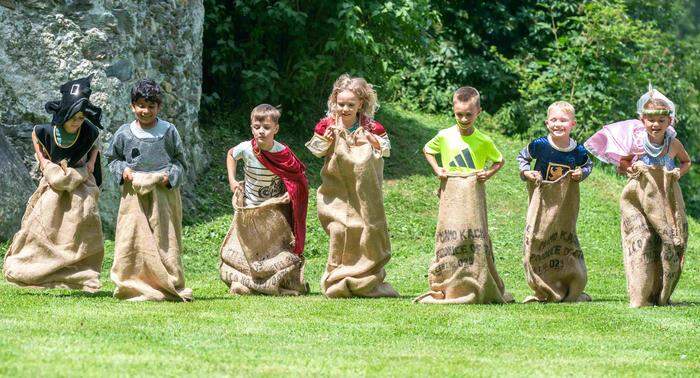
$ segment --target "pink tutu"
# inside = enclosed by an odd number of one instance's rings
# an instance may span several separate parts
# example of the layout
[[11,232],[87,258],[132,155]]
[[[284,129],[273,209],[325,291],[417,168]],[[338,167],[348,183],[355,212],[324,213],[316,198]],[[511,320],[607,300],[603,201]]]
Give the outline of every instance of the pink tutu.
[[[635,161],[638,155],[644,154],[643,144],[646,131],[642,121],[635,119],[617,122],[612,124],[606,125],[587,140],[584,144],[587,150],[603,162],[613,164],[619,167],[620,158],[633,155]],[[675,137],[676,133],[672,126],[665,131]]]

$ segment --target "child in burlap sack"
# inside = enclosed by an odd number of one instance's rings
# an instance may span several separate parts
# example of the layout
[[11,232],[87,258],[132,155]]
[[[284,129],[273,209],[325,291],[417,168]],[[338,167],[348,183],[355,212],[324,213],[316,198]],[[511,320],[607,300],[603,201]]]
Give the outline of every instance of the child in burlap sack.
[[[528,284],[535,293],[525,298],[524,302],[558,302],[591,301],[590,296],[583,291],[587,282],[587,271],[584,258],[576,232],[576,224],[580,202],[579,183],[591,173],[592,163],[584,146],[569,137],[571,130],[576,124],[575,109],[569,102],[559,101],[549,105],[545,122],[549,136],[535,139],[524,148],[517,157],[521,178],[528,181],[529,201],[524,240],[524,266]],[[531,165],[533,158],[536,162],[533,170]]]
[[[670,298],[680,278],[687,244],[688,228],[683,197],[678,181],[690,169],[691,163],[689,155],[671,127],[675,120],[675,104],[650,85],[648,92],[641,96],[637,103],[638,123],[627,122],[627,128],[620,127],[621,123],[606,126],[585,142],[589,150],[603,161],[617,165],[620,172],[628,175],[629,179],[620,198],[623,256],[631,307],[670,304]],[[639,133],[636,124],[642,124],[644,133]]]
[[101,109],[90,103],[89,98],[91,94],[91,76],[66,82],[60,88],[62,100],[48,102],[44,108],[53,115],[51,124],[37,125],[33,130],[32,139],[39,166],[43,176],[36,190],[29,200],[19,231],[15,234],[4,260],[3,270],[5,278],[10,282],[20,286],[43,288],[61,288],[78,289],[90,292],[98,291],[102,287],[99,279],[103,258],[103,237],[98,209],[99,187],[101,180],[99,145],[99,136]]
[[116,228],[114,260],[110,275],[116,286],[114,297],[133,301],[160,300],[188,301],[192,299],[192,290],[185,287],[181,257],[182,245],[182,207],[180,189],[185,174],[186,164],[182,141],[175,126],[157,117],[161,109],[163,92],[151,78],[137,81],[131,92],[131,107],[136,118],[133,122],[123,125],[117,130],[105,155],[108,159],[110,171],[121,188],[121,199]]
[[[305,166],[288,147],[274,139],[279,130],[280,111],[271,105],[263,104],[254,108],[251,114],[252,139],[241,143],[229,150],[227,164],[229,184],[234,196],[233,203],[235,214],[229,231],[221,247],[220,275],[232,294],[300,295],[308,293],[309,288],[303,277],[304,259],[303,255],[305,239],[308,196],[308,183],[305,173]],[[237,160],[244,160],[244,183],[236,181]]]
[[312,139],[305,145],[314,155],[325,159],[321,173],[322,183],[318,190],[317,203],[319,220],[330,239],[328,263],[321,280],[321,289],[324,295],[330,298],[347,297],[394,297],[399,295],[389,283],[384,282],[385,274],[384,265],[390,260],[390,244],[382,192],[383,170],[383,158],[389,156],[390,145],[386,130],[373,117],[378,105],[375,91],[364,79],[344,74],[337,79],[328,100],[327,116],[317,123]]
[[[430,291],[416,298],[415,302],[442,304],[476,304],[513,302],[513,297],[506,289],[496,270],[488,227],[485,192],[485,182],[501,169],[504,163],[502,155],[491,138],[474,128],[481,110],[479,92],[471,87],[461,87],[453,94],[453,108],[456,124],[441,131],[425,145],[423,151],[426,159],[435,173],[441,180],[440,203],[436,233],[435,256],[429,268],[429,279]],[[442,166],[437,163],[435,154],[440,154]]]

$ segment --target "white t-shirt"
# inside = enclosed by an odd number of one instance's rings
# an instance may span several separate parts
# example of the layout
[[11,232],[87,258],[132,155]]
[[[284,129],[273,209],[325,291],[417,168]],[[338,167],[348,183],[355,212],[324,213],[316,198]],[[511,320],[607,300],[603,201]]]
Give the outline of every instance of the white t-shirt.
[[[246,204],[258,205],[268,199],[281,196],[286,192],[284,185],[280,177],[265,168],[255,155],[250,141],[245,141],[234,147],[231,152],[233,158],[237,160],[242,159],[244,162],[245,183],[244,188],[244,196],[246,200]],[[270,152],[278,152],[283,150],[284,146],[275,140]]]

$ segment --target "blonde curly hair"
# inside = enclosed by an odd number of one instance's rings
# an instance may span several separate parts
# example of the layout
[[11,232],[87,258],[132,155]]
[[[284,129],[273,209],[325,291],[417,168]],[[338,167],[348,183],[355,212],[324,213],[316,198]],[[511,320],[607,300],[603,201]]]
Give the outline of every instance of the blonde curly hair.
[[337,97],[340,92],[347,90],[352,92],[362,101],[362,105],[359,110],[360,114],[367,118],[372,119],[379,106],[376,92],[371,84],[367,83],[366,79],[359,77],[352,77],[347,74],[342,74],[335,82],[331,93],[327,102],[327,116],[335,118],[337,103]]

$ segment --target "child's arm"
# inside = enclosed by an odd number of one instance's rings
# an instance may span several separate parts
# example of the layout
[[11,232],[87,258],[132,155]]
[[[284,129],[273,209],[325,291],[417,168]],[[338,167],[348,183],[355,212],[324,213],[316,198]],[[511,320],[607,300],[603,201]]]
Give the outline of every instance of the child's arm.
[[390,144],[388,135],[384,126],[380,123],[376,121],[372,121],[371,130],[365,130],[369,131],[367,134],[367,138],[369,142],[375,150],[380,151],[382,157],[390,157]]
[[39,163],[39,167],[42,172],[43,170],[45,165],[48,160],[48,159],[44,154],[43,148],[39,142],[37,137],[34,131],[32,133],[32,143]]
[[522,180],[526,180],[535,181],[542,179],[540,172],[531,170],[531,162],[533,159],[529,151],[529,145],[523,148],[518,155],[516,159],[518,160],[519,166],[520,176]]
[[447,177],[447,173],[445,169],[438,166],[437,160],[436,159],[434,155],[429,153],[425,151],[423,151],[425,158],[426,159],[436,175],[437,176],[441,179],[443,179]]
[[477,180],[483,182],[487,180],[494,175],[502,168],[504,164],[503,160],[499,161],[501,162],[497,162],[492,165],[488,170],[484,170],[477,172]]
[[99,152],[99,148],[97,143],[95,143],[91,149],[89,154],[89,158],[87,164],[86,162],[86,167],[89,173],[93,173],[95,168],[96,159]]
[[305,145],[313,155],[320,158],[325,156],[330,149],[333,143],[334,137],[332,125],[333,121],[329,118],[325,118],[318,122],[314,129],[314,132],[312,137]]
[[117,131],[104,155],[107,159],[108,163],[108,167],[113,176],[117,180],[117,185],[121,185],[126,181],[133,181],[132,171],[129,167],[123,154],[124,143],[122,134],[118,131]]
[[633,155],[628,155],[630,156],[625,156],[620,158],[620,160],[618,170],[619,173],[634,173],[634,169],[632,163]]
[[691,160],[689,155],[682,144],[678,139],[674,139],[672,143],[672,148],[677,151],[675,156],[678,160],[680,164],[679,169],[679,178],[686,174],[689,170],[691,166]]
[[575,181],[582,181],[586,179],[590,174],[592,170],[593,164],[592,160],[587,156],[586,162],[581,166],[571,171],[571,179]]
[[171,142],[172,146],[170,151],[171,155],[171,165],[166,176],[163,179],[163,184],[167,187],[172,189],[181,186],[182,184],[186,168],[186,164],[183,144],[179,133],[173,124],[172,131]]
[[226,164],[227,168],[229,185],[230,185],[230,190],[234,193],[241,189],[240,185],[235,176],[236,174],[237,160],[233,156],[233,148],[231,148],[227,154]]

